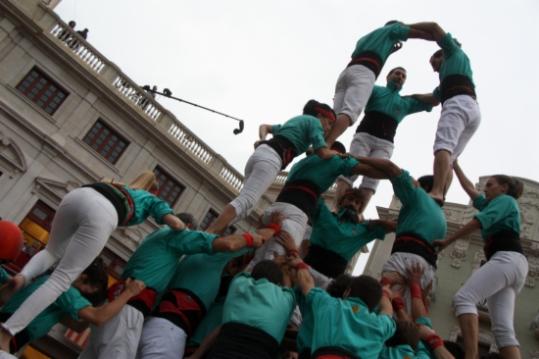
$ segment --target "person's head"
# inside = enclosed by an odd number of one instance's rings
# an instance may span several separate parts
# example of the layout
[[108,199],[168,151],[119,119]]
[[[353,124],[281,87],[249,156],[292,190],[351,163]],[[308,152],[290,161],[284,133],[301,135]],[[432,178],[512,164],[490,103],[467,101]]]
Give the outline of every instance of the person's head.
[[404,24],[401,21],[397,20],[391,20],[387,22],[386,22],[384,26],[387,26],[395,24]]
[[353,277],[348,274],[344,273],[335,278],[333,281],[331,281],[326,290],[332,297],[338,298],[342,298],[349,287]]
[[444,343],[444,347],[453,355],[455,359],[463,359],[465,358],[465,354],[463,349],[460,344],[451,341],[445,340]]
[[420,339],[419,329],[413,322],[404,320],[396,320],[396,329],[395,334],[391,338],[386,341],[387,346],[409,345],[415,350],[417,347],[418,343]]
[[8,221],[4,220],[0,220],[0,262],[9,262],[15,260],[19,254],[21,249],[23,245],[23,234],[19,227],[15,223]]
[[159,189],[158,181],[153,171],[144,171],[137,176],[128,186],[135,189],[142,189],[153,193]]
[[417,181],[420,187],[424,189],[427,193],[431,192],[432,188],[433,188],[434,178],[432,175],[425,175],[418,178]]
[[331,128],[336,120],[336,115],[332,108],[328,105],[311,99],[305,105],[303,109],[303,115],[310,115],[318,118],[320,121],[326,135],[328,134]]
[[76,22],[72,20],[68,22],[68,26],[71,28],[75,28],[76,24]]
[[189,229],[193,230],[197,230],[198,226],[198,224],[196,220],[192,214],[187,212],[177,213],[176,215],[186,226]]
[[256,280],[264,278],[273,283],[277,285],[283,285],[283,274],[281,269],[278,264],[271,260],[264,260],[257,263],[254,267],[251,273],[252,278]]
[[342,154],[346,154],[346,148],[342,143],[338,141],[334,141],[334,142],[331,147],[331,149],[336,151]]
[[492,175],[487,181],[484,189],[485,197],[490,200],[502,194],[506,194],[516,199],[517,199],[522,195],[523,191],[523,183],[519,180],[513,177],[505,175]]
[[435,72],[439,72],[439,70],[444,60],[443,55],[443,50],[439,49],[441,50],[438,50],[432,55],[430,59],[430,63],[432,67]]
[[389,72],[386,78],[388,83],[393,83],[398,89],[402,89],[407,77],[407,72],[405,71],[407,70],[402,67],[395,67]]
[[360,276],[352,278],[348,292],[347,290],[348,297],[353,297],[361,299],[367,306],[371,311],[375,309],[378,305],[381,299],[382,295],[382,288],[379,282],[375,279],[367,275],[360,275]]
[[99,306],[104,302],[107,296],[108,276],[105,266],[101,258],[96,258],[90,266],[86,268],[80,276],[73,282],[73,286],[80,291],[82,295],[91,302],[93,306]]
[[364,199],[361,190],[356,188],[351,188],[344,193],[339,200],[338,203],[339,210],[344,208],[351,209],[359,213],[364,203]]

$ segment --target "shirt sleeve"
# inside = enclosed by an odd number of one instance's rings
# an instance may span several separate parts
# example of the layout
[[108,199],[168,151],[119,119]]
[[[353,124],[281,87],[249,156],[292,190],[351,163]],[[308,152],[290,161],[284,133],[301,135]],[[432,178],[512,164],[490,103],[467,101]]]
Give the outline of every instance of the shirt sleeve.
[[402,170],[401,174],[397,177],[393,177],[390,179],[394,190],[395,195],[397,196],[403,205],[409,203],[415,196],[417,189],[413,184],[413,180],[408,171]]
[[410,27],[401,23],[396,23],[391,25],[391,29],[390,36],[392,40],[399,41],[406,41],[408,38],[410,30]]
[[56,305],[61,308],[63,312],[67,314],[75,320],[79,320],[79,311],[87,307],[91,306],[91,303],[76,289],[71,287],[65,292],[61,294],[55,302]]
[[[196,231],[191,231],[187,229],[182,231],[175,231],[171,230],[168,242],[169,247],[175,251],[179,256],[184,254],[188,255],[200,253],[212,254],[212,243],[219,235]],[[188,231],[187,234],[183,232]]]
[[350,157],[345,157],[347,158],[342,158],[341,163],[341,174],[346,176],[350,176],[354,174],[353,172],[355,168],[359,163],[359,162],[356,158]]
[[512,201],[507,197],[504,196],[502,197],[490,202],[487,206],[474,216],[481,224],[482,229],[486,229],[491,227],[493,225],[509,215],[514,209]]
[[396,324],[393,318],[390,316],[386,314],[381,314],[379,315],[378,316],[378,328],[379,328],[382,335],[383,341],[387,340],[393,336],[396,330]]
[[423,341],[421,340],[419,340],[415,354],[415,359],[430,359],[435,357],[433,356],[431,356],[430,351]]
[[277,125],[272,125],[271,128],[271,133],[274,135],[281,129],[282,125],[280,124],[275,124]]
[[381,225],[374,225],[370,226],[366,224],[362,223],[364,224],[358,224],[358,225],[367,227],[367,231],[365,233],[362,237],[368,239],[369,241],[375,239],[382,239],[386,236],[386,232],[385,228]]
[[308,137],[310,142],[315,150],[319,149],[320,148],[327,147],[324,136],[324,132],[322,126],[318,120],[316,119],[312,119],[309,123],[308,129],[309,133]]
[[475,209],[481,210],[487,206],[488,202],[483,194],[482,194],[473,199],[473,205]]
[[432,320],[428,317],[424,316],[419,316],[415,321],[415,323],[420,325],[424,325],[432,329],[433,328],[432,324]]
[[163,224],[163,217],[168,214],[174,214],[172,209],[167,202],[153,195],[152,194],[148,203],[148,207],[149,215],[155,219],[158,224]]
[[446,33],[439,43],[440,47],[443,49],[445,58],[451,57],[454,54],[459,51],[461,51],[460,47],[450,33]]
[[428,103],[424,102],[412,97],[413,96],[406,96],[402,98],[405,99],[407,107],[407,114],[410,114],[425,111],[430,113],[432,109],[432,105]]

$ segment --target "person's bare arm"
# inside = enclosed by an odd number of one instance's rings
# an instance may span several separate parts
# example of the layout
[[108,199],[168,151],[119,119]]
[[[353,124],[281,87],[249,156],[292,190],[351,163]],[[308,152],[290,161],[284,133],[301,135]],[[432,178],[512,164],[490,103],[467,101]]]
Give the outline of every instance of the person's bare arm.
[[309,268],[300,258],[292,256],[293,257],[289,257],[289,267],[296,269],[296,276],[295,281],[298,286],[304,295],[307,295],[311,289],[313,289],[315,286],[314,280],[309,270]]
[[448,237],[444,240],[434,241],[433,245],[441,250],[445,249],[445,248],[456,240],[474,232],[475,231],[481,228],[481,224],[478,220],[474,218],[465,225],[458,230],[452,235]]
[[336,120],[332,127],[330,132],[326,138],[326,142],[328,147],[331,147],[333,144],[337,139],[341,135],[345,132],[348,127],[352,125],[352,123],[351,119],[347,116],[338,115]]
[[[260,228],[254,233],[249,233],[235,234],[217,238],[212,242],[212,250],[216,252],[234,252],[242,249],[246,247],[257,248],[261,246],[270,238],[274,235],[276,229],[270,228]],[[250,236],[252,240],[248,238]]]
[[172,214],[168,214],[163,217],[163,222],[169,226],[171,228],[175,230],[182,230],[186,228],[186,226],[181,219],[176,216]]
[[417,34],[426,33],[431,38],[426,38],[426,40],[430,40],[440,42],[444,35],[445,35],[445,31],[435,22],[422,22],[418,23],[410,24],[411,31],[417,32]]
[[190,356],[185,359],[199,359],[203,358],[206,353],[213,345],[220,332],[221,327],[220,326],[216,328],[211,332],[211,333],[206,336],[196,351]]
[[380,311],[379,309],[380,314],[386,314],[390,316],[394,315],[393,314],[393,310],[391,302],[392,293],[389,285],[385,285],[382,289],[383,293],[382,297],[380,301]]
[[384,178],[390,178],[399,176],[402,172],[401,168],[399,168],[396,164],[389,160],[380,158],[363,157],[359,157],[360,164],[363,163],[368,165],[372,167],[376,170],[384,174]]
[[378,219],[376,220],[369,220],[368,223],[368,227],[370,228],[374,226],[382,226],[386,232],[395,232],[397,223],[395,221]]
[[480,195],[479,191],[476,190],[474,184],[467,177],[460,166],[457,160],[456,159],[453,163],[453,169],[463,189],[473,201],[476,198]]
[[428,93],[424,94],[413,94],[409,96],[413,98],[424,103],[428,104],[432,106],[436,106],[440,104],[440,100],[435,96],[431,93]]
[[326,160],[327,159],[329,159],[336,155],[342,155],[338,151],[332,150],[327,147],[322,147],[315,150],[314,151],[319,157]]
[[429,41],[434,41],[433,35],[428,32],[414,28],[410,26],[410,30],[408,36],[408,38],[412,38],[421,39]]
[[412,316],[414,320],[420,317],[426,317],[428,313],[425,307],[423,300],[421,285],[421,280],[424,270],[418,262],[411,264],[411,267],[407,268],[408,276],[408,281],[410,289],[412,299]]
[[264,124],[263,124],[259,126],[259,139],[262,141],[264,141],[269,133],[272,133],[272,125]]
[[359,162],[360,163],[355,166],[352,171],[355,174],[357,174],[377,179],[386,179],[387,175],[383,172],[368,164]]
[[82,309],[78,312],[79,317],[95,325],[99,326],[105,323],[121,311],[122,307],[128,302],[130,298],[140,293],[144,288],[144,283],[138,280],[126,279],[126,287],[122,293],[114,300],[96,308],[96,307],[89,306]]

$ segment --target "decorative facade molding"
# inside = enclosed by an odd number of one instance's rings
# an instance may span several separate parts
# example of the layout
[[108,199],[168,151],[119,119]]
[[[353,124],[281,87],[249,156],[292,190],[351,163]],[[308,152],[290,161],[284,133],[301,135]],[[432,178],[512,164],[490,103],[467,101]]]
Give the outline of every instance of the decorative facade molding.
[[23,152],[13,139],[10,138],[1,132],[0,133],[0,158],[4,160],[15,169],[15,171],[22,173],[27,171],[28,167],[26,158]]

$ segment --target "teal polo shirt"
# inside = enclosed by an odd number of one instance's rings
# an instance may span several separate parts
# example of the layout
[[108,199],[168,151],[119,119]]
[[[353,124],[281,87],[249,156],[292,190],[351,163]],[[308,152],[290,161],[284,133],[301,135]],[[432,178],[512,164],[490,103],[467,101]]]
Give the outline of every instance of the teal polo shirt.
[[327,147],[325,140],[324,131],[319,119],[316,117],[309,115],[301,115],[292,118],[283,124],[273,125],[271,129],[273,136],[279,135],[290,141],[294,146],[296,150],[296,155],[299,155],[306,151],[311,145],[315,150],[323,147]]
[[447,225],[443,209],[419,186],[414,186],[414,180],[407,171],[402,170],[401,174],[390,179],[396,196],[398,197],[402,205],[398,218],[396,231],[396,235],[405,234],[415,234],[430,244],[434,241],[444,239],[447,232]]
[[9,280],[10,279],[10,275],[8,273],[4,268],[0,266],[0,284],[2,284]]
[[263,278],[256,280],[246,273],[240,273],[231,283],[227,297],[225,301],[223,312],[223,323],[234,322],[250,326],[261,330],[272,336],[279,344],[284,336],[288,322],[296,304],[295,295],[292,289],[288,288],[284,288],[274,284]]
[[127,225],[134,225],[142,223],[150,216],[155,219],[158,224],[163,224],[163,217],[168,214],[173,214],[173,211],[167,202],[144,190],[140,189],[134,189],[127,187],[125,187],[133,201],[135,210],[133,216]]
[[187,229],[182,231],[177,231],[173,230],[168,227],[164,227],[153,232],[146,237],[130,258],[125,267],[122,278],[134,278],[143,281],[147,287],[153,288],[158,292],[163,292],[174,275],[178,264],[179,258],[185,254],[208,253],[212,253],[212,241],[219,236],[199,231],[192,231]]
[[374,225],[371,227],[366,223],[354,223],[346,221],[342,221],[340,217],[343,212],[335,213],[331,212],[323,200],[319,199],[316,211],[312,219],[312,233],[309,239],[311,243],[336,253],[348,261],[354,256],[356,252],[366,244],[375,239],[383,239],[386,232],[382,226]]
[[173,277],[168,286],[171,289],[185,289],[193,293],[204,304],[206,311],[216,297],[218,293],[221,281],[221,276],[224,268],[231,259],[244,254],[248,250],[243,250],[238,252],[218,253],[211,255],[205,253],[189,255],[180,262]]
[[379,315],[369,311],[366,305],[358,298],[339,299],[332,297],[326,292],[320,288],[312,288],[306,296],[306,303],[311,308],[314,319],[314,325],[311,350],[313,354],[317,349],[325,347],[338,347],[364,359],[375,359],[380,355],[385,341],[394,335],[396,327],[395,321],[390,316],[383,314]]
[[458,45],[450,33],[446,33],[444,37],[440,41],[439,45],[443,50],[443,54],[444,60],[439,70],[439,78],[441,83],[446,77],[452,75],[463,75],[470,79],[473,85],[473,75],[469,58]]
[[[68,315],[75,320],[79,319],[79,311],[92,305],[75,287],[71,287],[63,293],[51,304],[34,319],[30,323],[26,328],[29,336],[29,341],[35,340],[44,336],[49,332],[52,327],[60,321],[63,316]],[[49,275],[45,275],[39,277],[31,283],[13,295],[13,297],[1,308],[1,312],[10,314],[14,313],[27,298],[33,293],[48,279]]]
[[354,168],[360,163],[355,158],[349,157],[344,158],[336,155],[330,158],[325,160],[321,158],[316,154],[312,154],[301,160],[292,167],[287,177],[287,182],[300,181],[307,181],[317,186],[321,193],[325,192],[333,185],[335,181],[340,175],[349,176],[353,175]]
[[405,116],[415,113],[425,111],[430,112],[432,109],[432,105],[418,100],[410,96],[401,96],[399,93],[400,89],[392,82],[390,80],[385,87],[375,85],[372,92],[365,109],[365,112],[380,112],[390,117],[399,123],[403,120]]
[[297,352],[300,353],[307,349],[310,351],[312,343],[312,339],[314,327],[314,319],[313,312],[311,306],[307,305],[306,298],[297,287],[295,291],[296,293],[297,303],[301,313],[302,319],[301,325],[300,325],[296,339]]
[[360,38],[356,44],[356,48],[352,54],[352,58],[356,57],[362,53],[367,52],[367,51],[376,53],[382,61],[382,66],[392,52],[393,44],[398,41],[406,41],[409,35],[410,27],[400,23],[395,23],[393,24],[387,25],[377,29],[366,35]]
[[415,358],[415,352],[411,346],[406,344],[395,346],[384,346],[384,347],[379,357],[381,359],[410,359]]
[[520,212],[518,202],[512,197],[505,194],[501,194],[489,201],[482,195],[475,198],[473,202],[474,207],[480,211],[473,217],[481,223],[481,233],[483,238],[485,239],[498,232],[504,230],[510,230],[520,235]]

